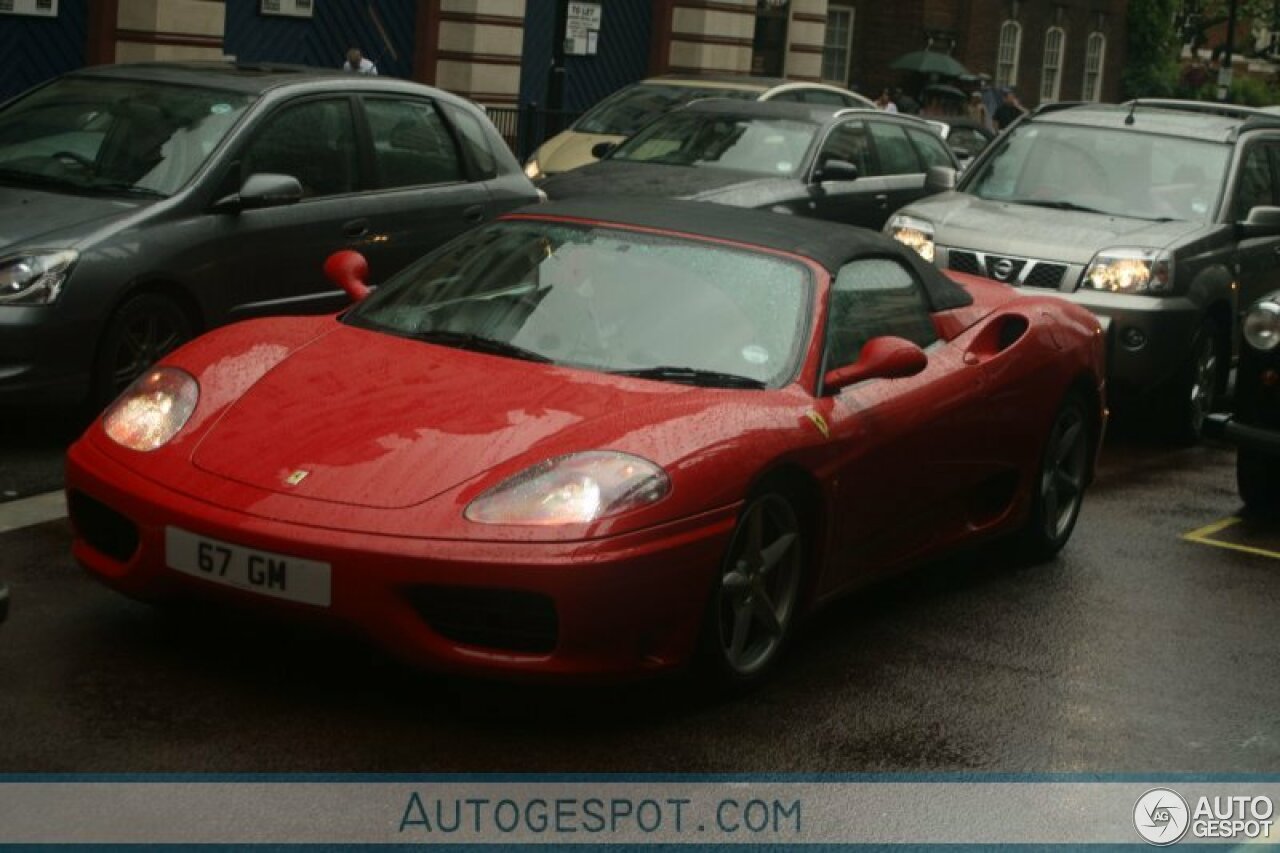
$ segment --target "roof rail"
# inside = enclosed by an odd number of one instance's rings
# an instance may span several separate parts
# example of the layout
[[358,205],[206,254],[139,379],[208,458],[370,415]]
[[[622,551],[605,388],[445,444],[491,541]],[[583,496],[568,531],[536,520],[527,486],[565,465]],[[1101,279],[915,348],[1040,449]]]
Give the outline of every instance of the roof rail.
[[1043,104],[1033,110],[1029,115],[1036,116],[1082,106],[1088,105],[1092,102],[1080,101],[1062,101]]
[[1260,116],[1264,117],[1268,114],[1251,107],[1223,103],[1172,99],[1135,99],[1124,102],[1119,106],[1130,107],[1132,111],[1138,108],[1190,112],[1244,120]]

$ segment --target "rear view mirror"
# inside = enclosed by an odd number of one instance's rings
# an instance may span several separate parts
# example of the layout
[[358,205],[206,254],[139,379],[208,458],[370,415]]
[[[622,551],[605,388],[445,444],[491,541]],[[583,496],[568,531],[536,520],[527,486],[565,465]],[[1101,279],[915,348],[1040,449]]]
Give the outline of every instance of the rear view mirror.
[[297,178],[289,175],[266,173],[254,173],[247,178],[238,193],[224,198],[215,203],[214,209],[223,212],[237,212],[243,210],[257,209],[289,205],[301,200],[303,193],[301,185]]
[[823,378],[823,393],[831,393],[858,382],[878,378],[899,378],[912,376],[924,370],[928,362],[927,354],[917,345],[905,339],[893,336],[882,336],[867,341],[862,348],[858,359],[854,364],[828,371]]
[[604,141],[596,144],[591,148],[591,155],[597,159],[602,159],[606,157],[618,147],[617,143],[609,141]]
[[848,161],[837,159],[827,159],[816,171],[814,177],[817,182],[844,181],[855,181],[859,176],[859,171],[856,165]]
[[368,262],[362,254],[353,250],[340,250],[330,255],[324,265],[324,272],[327,278],[350,296],[353,303],[361,301],[368,293],[370,289],[367,283],[368,275]]
[[931,194],[951,191],[955,189],[957,180],[957,174],[955,169],[945,166],[932,166],[927,170],[924,186],[925,191]]

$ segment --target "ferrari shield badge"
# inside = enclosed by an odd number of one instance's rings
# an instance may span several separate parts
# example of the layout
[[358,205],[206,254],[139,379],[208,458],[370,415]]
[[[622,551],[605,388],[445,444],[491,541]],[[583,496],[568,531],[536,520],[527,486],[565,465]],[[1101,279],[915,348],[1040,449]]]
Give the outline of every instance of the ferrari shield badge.
[[288,486],[296,486],[302,482],[309,474],[309,471],[302,469],[296,469],[283,480]]
[[819,431],[825,439],[830,437],[830,431],[828,423],[822,415],[813,409],[806,412],[806,416],[818,431]]

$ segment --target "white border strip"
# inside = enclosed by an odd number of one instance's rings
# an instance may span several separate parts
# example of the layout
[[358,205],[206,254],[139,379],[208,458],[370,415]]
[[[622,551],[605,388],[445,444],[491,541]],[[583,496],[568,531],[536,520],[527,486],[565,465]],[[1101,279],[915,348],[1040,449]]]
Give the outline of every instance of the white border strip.
[[0,503],[0,534],[62,518],[67,515],[65,494],[62,489],[26,498]]

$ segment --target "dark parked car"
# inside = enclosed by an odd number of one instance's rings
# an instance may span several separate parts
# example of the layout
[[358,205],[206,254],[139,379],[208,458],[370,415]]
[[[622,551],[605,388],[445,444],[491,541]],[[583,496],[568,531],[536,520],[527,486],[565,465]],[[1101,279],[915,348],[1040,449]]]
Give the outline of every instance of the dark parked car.
[[1255,303],[1247,312],[1242,325],[1244,342],[1239,359],[1234,392],[1235,411],[1233,416],[1212,415],[1211,430],[1237,445],[1237,479],[1240,496],[1248,507],[1258,509],[1273,509],[1280,505],[1280,291],[1274,291]]
[[107,65],[62,77],[0,106],[0,400],[44,396],[76,399],[91,390],[99,401],[109,398],[160,356],[205,329],[255,315],[333,310],[347,298],[324,281],[320,265],[336,249],[357,248],[368,257],[373,281],[380,281],[426,251],[485,219],[539,197],[485,115],[470,102],[432,88],[387,78],[287,67],[239,67],[225,63]]
[[995,139],[997,133],[977,121],[964,117],[946,117],[928,119],[929,123],[935,127],[955,156],[962,170]]
[[660,117],[608,153],[602,143],[602,161],[550,178],[541,187],[553,200],[594,194],[681,198],[802,215],[879,229],[892,211],[935,190],[925,187],[926,171],[933,166],[955,167],[957,163],[938,134],[923,120],[866,109],[836,109],[795,104],[717,99],[699,101]]
[[1191,102],[1143,101],[1125,105],[1055,105],[1025,117],[997,139],[962,176],[955,191],[909,205],[890,220],[886,232],[913,246],[940,267],[992,277],[1030,292],[1051,292],[1090,309],[1102,319],[1109,342],[1109,399],[1159,413],[1168,432],[1182,439],[1195,439],[1226,385],[1233,349],[1239,339],[1238,311],[1280,284],[1280,118],[1249,108]]

